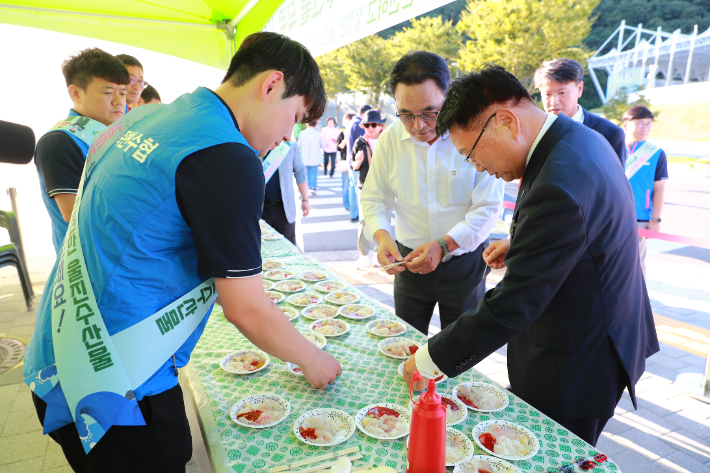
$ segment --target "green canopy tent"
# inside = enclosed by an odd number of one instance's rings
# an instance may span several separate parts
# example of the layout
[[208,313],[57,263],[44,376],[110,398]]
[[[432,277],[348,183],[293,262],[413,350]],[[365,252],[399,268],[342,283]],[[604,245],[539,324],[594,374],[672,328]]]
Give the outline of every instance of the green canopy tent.
[[261,30],[284,0],[150,0],[125,0],[114,2],[91,0],[33,0],[32,2],[14,1],[0,3],[0,23],[10,24],[84,36],[138,47],[178,57],[221,69],[226,70],[237,45],[248,35]]

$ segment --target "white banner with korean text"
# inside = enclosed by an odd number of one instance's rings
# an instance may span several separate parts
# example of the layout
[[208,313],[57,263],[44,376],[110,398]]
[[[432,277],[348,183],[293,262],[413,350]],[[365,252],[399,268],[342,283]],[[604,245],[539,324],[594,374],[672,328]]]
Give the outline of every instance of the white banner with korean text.
[[451,0],[285,0],[267,23],[263,31],[277,32],[301,43],[308,48],[312,55],[316,57],[430,11],[451,2]]

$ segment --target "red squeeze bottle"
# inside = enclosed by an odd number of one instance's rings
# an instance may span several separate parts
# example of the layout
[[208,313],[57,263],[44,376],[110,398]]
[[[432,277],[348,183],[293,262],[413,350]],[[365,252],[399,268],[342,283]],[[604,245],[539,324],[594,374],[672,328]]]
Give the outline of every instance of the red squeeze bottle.
[[[420,396],[419,401],[414,403],[411,420],[406,473],[445,473],[446,437],[446,410],[441,401],[441,397],[435,393],[435,381],[429,379],[427,391]],[[412,382],[421,380],[420,372],[414,372]],[[412,385],[410,385],[410,399],[412,391]]]

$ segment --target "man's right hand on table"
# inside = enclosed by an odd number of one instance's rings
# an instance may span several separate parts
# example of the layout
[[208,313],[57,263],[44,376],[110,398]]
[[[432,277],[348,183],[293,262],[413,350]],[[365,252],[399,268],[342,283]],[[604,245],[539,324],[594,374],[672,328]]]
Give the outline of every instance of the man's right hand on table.
[[[375,234],[375,238],[379,245],[377,256],[379,264],[383,267],[399,261],[403,261],[403,258],[398,250],[396,242],[394,241],[386,230],[378,230]],[[400,273],[406,269],[406,264],[407,263],[384,270],[387,274],[394,275]]]
[[504,259],[510,247],[510,239],[504,239],[492,243],[483,251],[483,259],[492,269],[500,269],[505,267]]
[[316,348],[314,354],[309,354],[306,360],[299,365],[304,375],[314,388],[327,389],[330,385],[335,383],[336,377],[342,375],[342,370],[340,364],[331,354]]

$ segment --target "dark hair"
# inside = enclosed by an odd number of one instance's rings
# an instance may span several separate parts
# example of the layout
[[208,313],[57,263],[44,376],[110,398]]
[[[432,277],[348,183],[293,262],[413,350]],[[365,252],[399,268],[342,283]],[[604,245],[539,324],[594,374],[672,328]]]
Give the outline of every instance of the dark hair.
[[332,117],[328,117],[326,121],[326,124],[330,121],[332,120],[335,125],[337,126],[337,121],[336,119]]
[[466,129],[486,119],[482,116],[493,104],[507,104],[511,102],[516,105],[523,101],[527,101],[535,105],[526,89],[517,78],[500,66],[485,66],[480,72],[473,72],[458,78],[453,81],[442,106],[437,120],[436,129],[437,135],[441,136],[454,125]]
[[373,109],[372,108],[369,104],[364,104],[366,105],[362,105],[359,110],[359,115],[361,115],[368,111],[369,110]]
[[654,119],[654,114],[650,109],[643,105],[635,105],[624,112],[622,118],[622,124],[630,120],[641,119]]
[[414,85],[421,84],[430,79],[434,80],[440,90],[445,94],[451,81],[448,67],[444,59],[434,53],[423,51],[415,51],[405,55],[398,60],[390,73],[389,82],[389,86],[392,96],[394,96],[396,87],[399,83],[406,85]]
[[542,81],[546,79],[562,83],[575,82],[577,84],[583,80],[584,75],[584,71],[581,65],[575,60],[563,58],[560,58],[544,62],[542,66],[536,70],[534,77],[534,86],[539,89]]
[[158,92],[152,85],[147,85],[141,94],[141,98],[146,102],[150,102],[151,100],[156,99],[162,102],[162,101]]
[[120,54],[115,56],[118,59],[126,66],[136,66],[141,68],[141,70],[145,70],[144,69],[142,65],[135,57],[125,54]]
[[124,64],[113,56],[97,48],[89,48],[74,54],[67,58],[62,64],[62,72],[65,78],[67,87],[73,85],[85,90],[95,77],[101,78],[109,82],[125,85],[129,84],[130,80],[130,76]]
[[303,118],[303,123],[319,119],[325,113],[327,98],[318,65],[308,50],[303,45],[284,36],[273,32],[257,32],[246,37],[233,57],[222,83],[228,82],[235,87],[242,86],[264,71],[275,70],[282,72],[284,76],[285,88],[281,99],[285,99],[295,96],[304,96],[307,111]]
[[313,121],[309,121],[307,125],[311,127],[315,127],[318,123],[318,121],[316,120],[311,120]]
[[344,118],[351,120],[355,117],[355,114],[351,112],[349,112],[344,115]]

